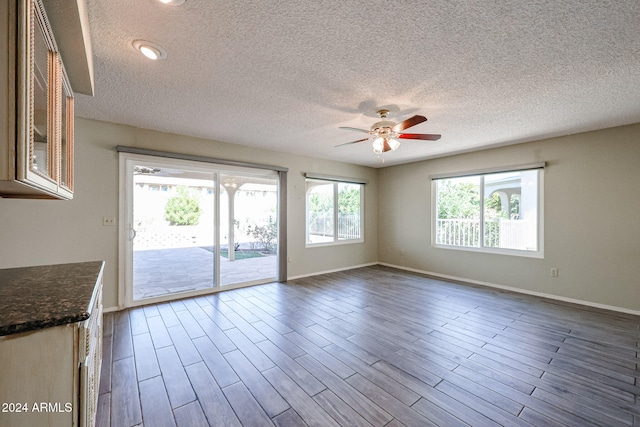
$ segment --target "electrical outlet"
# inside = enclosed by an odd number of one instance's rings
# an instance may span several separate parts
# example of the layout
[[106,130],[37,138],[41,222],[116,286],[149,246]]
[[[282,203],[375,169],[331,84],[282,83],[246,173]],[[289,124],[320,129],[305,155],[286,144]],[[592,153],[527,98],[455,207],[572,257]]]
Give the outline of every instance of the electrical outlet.
[[107,216],[103,217],[103,226],[114,226],[116,222],[116,221],[115,217],[105,217]]
[[551,277],[558,277],[558,268],[551,268],[550,273],[551,273]]
[[404,249],[401,249],[400,252],[401,255],[405,255],[406,253]]

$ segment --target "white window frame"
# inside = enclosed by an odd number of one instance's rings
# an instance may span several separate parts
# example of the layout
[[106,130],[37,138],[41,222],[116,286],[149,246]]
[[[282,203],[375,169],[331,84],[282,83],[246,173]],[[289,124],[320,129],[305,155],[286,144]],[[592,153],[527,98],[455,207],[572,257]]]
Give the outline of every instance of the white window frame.
[[[431,212],[432,216],[431,225],[431,247],[441,249],[446,249],[496,254],[536,258],[544,258],[544,174],[545,162],[531,164],[487,169],[454,173],[431,175]],[[484,212],[485,208],[484,203],[484,177],[491,174],[512,172],[519,171],[528,171],[531,170],[538,170],[537,191],[537,251],[529,250],[502,248],[488,247],[484,246]],[[437,190],[437,181],[443,179],[449,179],[467,177],[481,177],[480,182],[480,192],[479,197],[481,202],[480,209],[480,247],[448,245],[437,243],[437,220],[438,214],[437,203],[438,199]]]
[[[325,184],[333,184],[333,213],[334,217],[333,226],[333,240],[325,242],[309,242],[309,222],[310,218],[309,211],[309,192],[311,188],[305,191],[305,247],[317,247],[338,245],[358,243],[364,242],[364,201],[365,185],[367,181],[363,180],[306,173],[305,186],[308,181],[317,182],[321,182]],[[339,239],[338,234],[338,190],[339,184],[360,185],[360,223],[359,238],[355,239]]]

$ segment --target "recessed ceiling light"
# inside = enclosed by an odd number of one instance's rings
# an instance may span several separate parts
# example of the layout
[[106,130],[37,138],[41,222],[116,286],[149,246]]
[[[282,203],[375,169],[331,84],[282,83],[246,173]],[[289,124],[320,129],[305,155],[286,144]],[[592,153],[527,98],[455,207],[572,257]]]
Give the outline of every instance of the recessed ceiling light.
[[172,6],[179,6],[185,3],[185,0],[159,0],[161,3]]
[[154,43],[148,41],[142,40],[135,40],[132,45],[145,56],[150,59],[154,60],[163,59],[167,57],[167,53],[165,49],[158,45]]

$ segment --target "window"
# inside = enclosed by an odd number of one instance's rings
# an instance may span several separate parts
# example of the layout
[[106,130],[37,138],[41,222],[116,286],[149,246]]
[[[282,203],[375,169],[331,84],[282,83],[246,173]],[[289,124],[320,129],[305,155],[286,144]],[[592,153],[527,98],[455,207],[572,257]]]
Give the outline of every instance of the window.
[[542,257],[542,190],[543,168],[530,168],[461,176],[432,177],[434,200],[433,244],[437,247],[448,247],[497,253]]
[[362,210],[363,202],[363,185],[359,183],[332,181],[306,178],[306,245],[314,245],[357,242],[363,242],[363,214]]

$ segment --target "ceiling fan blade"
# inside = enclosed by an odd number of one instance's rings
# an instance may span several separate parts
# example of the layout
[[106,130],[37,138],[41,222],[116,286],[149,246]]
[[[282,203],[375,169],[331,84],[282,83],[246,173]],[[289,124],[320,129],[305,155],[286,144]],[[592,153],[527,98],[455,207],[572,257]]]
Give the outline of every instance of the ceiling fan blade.
[[409,118],[404,121],[397,124],[391,129],[396,132],[400,132],[410,127],[414,126],[423,122],[427,121],[427,118],[423,116],[418,115],[414,115],[414,116]]
[[361,142],[366,141],[371,139],[369,138],[366,138],[362,139],[345,143],[334,146],[335,147],[340,147],[340,146],[352,144]]
[[341,129],[355,131],[367,133],[370,133],[370,131],[368,130],[356,128],[350,127],[339,127],[339,129]]
[[397,138],[402,139],[408,139],[429,140],[434,141],[440,139],[442,135],[436,134],[417,134],[401,133],[403,134],[399,134]]

